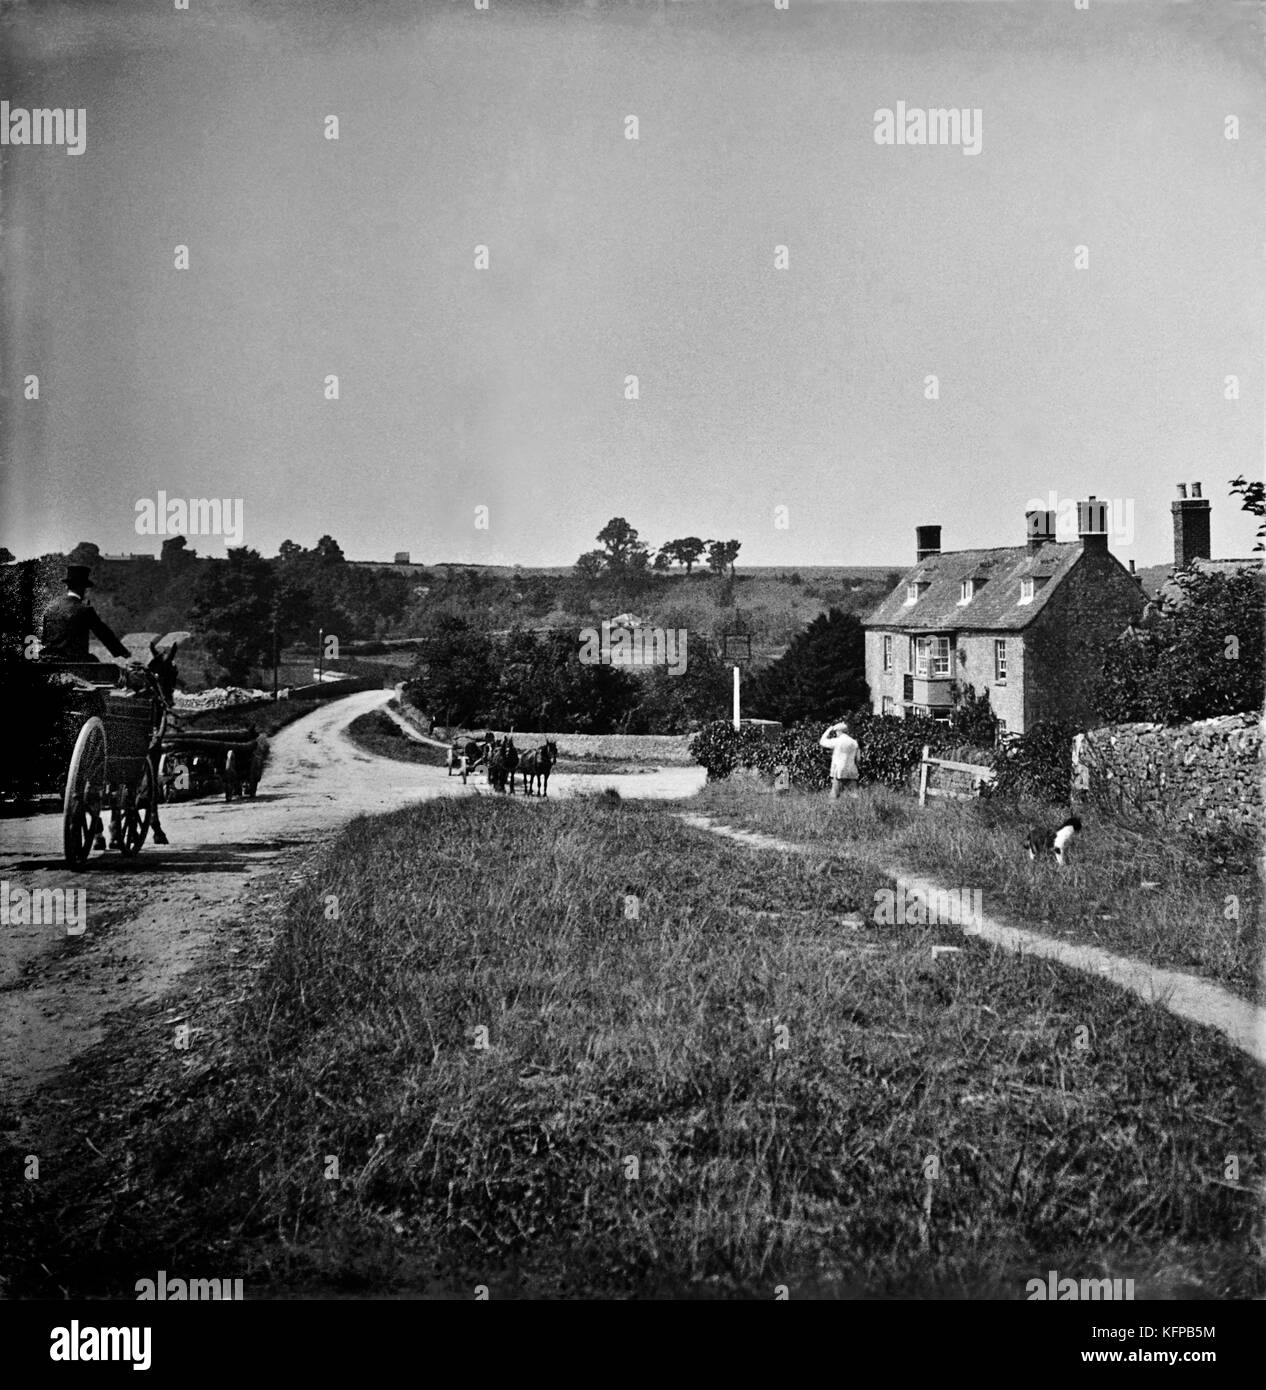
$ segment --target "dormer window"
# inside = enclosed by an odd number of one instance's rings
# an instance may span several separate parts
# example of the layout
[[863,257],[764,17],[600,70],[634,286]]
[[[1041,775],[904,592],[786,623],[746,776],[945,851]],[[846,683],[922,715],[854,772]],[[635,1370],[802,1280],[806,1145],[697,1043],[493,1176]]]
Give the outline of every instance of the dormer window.
[[1031,577],[1026,577],[1021,579],[1020,586],[1020,596],[1019,603],[1024,604],[1032,602],[1035,594],[1035,580]]
[[974,580],[970,578],[966,578],[960,581],[960,597],[958,601],[960,605],[966,604],[970,602],[974,595]]
[[916,582],[907,584],[905,604],[910,605],[914,604],[917,600],[919,596],[919,586]]

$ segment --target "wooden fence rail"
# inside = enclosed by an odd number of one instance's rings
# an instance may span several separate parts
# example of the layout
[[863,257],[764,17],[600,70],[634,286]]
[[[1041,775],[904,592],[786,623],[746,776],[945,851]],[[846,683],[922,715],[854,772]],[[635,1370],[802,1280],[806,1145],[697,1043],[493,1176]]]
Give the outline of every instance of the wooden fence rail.
[[[925,744],[922,751],[919,785],[919,806],[925,806],[927,797],[945,797],[957,799],[970,799],[978,793],[981,784],[994,782],[996,775],[995,770],[987,766],[931,757],[930,746]],[[929,786],[929,773],[934,766],[952,771],[959,771],[972,774],[974,779],[972,791],[951,790]]]

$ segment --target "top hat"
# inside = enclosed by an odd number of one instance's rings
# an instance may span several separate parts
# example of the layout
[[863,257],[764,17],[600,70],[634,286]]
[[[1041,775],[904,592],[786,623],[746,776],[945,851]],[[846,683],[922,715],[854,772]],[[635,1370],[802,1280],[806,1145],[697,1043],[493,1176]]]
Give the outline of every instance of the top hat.
[[71,565],[67,567],[66,580],[68,588],[82,594],[88,587],[95,587],[90,577],[90,567],[85,565]]

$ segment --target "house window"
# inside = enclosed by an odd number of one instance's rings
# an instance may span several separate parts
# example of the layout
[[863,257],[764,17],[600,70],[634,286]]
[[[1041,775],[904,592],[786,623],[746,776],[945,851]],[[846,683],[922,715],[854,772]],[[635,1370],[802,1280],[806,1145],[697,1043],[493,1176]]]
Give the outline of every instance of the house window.
[[893,640],[891,635],[884,635],[883,642],[882,669],[886,672],[892,670],[893,664]]
[[1020,595],[1019,603],[1024,604],[1029,603],[1033,601],[1035,590],[1035,585],[1033,577],[1021,578]]
[[967,578],[960,581],[960,593],[959,604],[961,605],[970,602],[974,594],[974,580]]
[[995,674],[995,683],[1005,685],[1007,681],[1007,647],[1005,639],[995,639],[994,646]]
[[999,718],[996,721],[996,742],[1001,743],[1006,739],[1007,733],[1007,720]]
[[907,586],[905,604],[907,606],[914,604],[917,600],[919,596],[919,584],[910,582]]
[[950,672],[949,637],[918,637],[915,643],[915,673],[922,678],[932,678],[948,676]]
[[882,696],[881,713],[886,716],[892,716],[895,712],[895,706],[893,697],[889,696]]

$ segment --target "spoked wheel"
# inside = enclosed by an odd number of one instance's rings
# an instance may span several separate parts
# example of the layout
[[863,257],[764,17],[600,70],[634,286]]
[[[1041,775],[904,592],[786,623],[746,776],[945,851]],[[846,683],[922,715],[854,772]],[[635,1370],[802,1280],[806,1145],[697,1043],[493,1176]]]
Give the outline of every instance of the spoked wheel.
[[95,836],[102,833],[101,812],[106,792],[106,736],[102,719],[94,716],[87,720],[77,736],[68,772],[64,797],[63,828],[64,859],[68,868],[79,869],[85,865],[91,852]]
[[136,856],[144,844],[153,822],[157,792],[148,761],[143,764],[139,780],[135,789],[129,788],[124,792],[121,815],[121,837],[119,848],[122,854],[128,857]]

